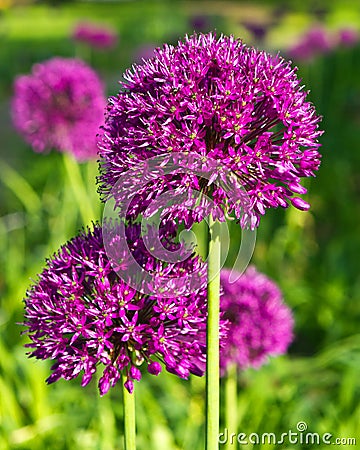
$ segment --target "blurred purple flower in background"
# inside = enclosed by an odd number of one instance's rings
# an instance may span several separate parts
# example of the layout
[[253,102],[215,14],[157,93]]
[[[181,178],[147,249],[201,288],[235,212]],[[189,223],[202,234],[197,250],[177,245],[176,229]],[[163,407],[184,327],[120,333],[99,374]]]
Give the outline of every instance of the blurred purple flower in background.
[[224,375],[229,364],[235,364],[241,369],[252,367],[257,368],[266,362],[269,356],[284,354],[293,339],[293,319],[291,311],[283,302],[282,295],[276,284],[263,274],[258,271],[251,265],[233,284],[229,280],[231,270],[225,269],[221,270],[221,284],[222,290],[221,301],[221,309],[224,313],[224,319],[228,319],[229,323],[228,335],[224,338],[223,347],[220,353],[220,361],[221,371]]
[[139,47],[135,50],[134,57],[134,61],[137,63],[141,64],[143,62],[143,58],[145,60],[152,58],[155,54],[155,49],[156,45],[154,44],[147,43]]
[[333,37],[330,32],[320,25],[316,25],[308,30],[301,36],[299,40],[296,44],[289,48],[287,52],[290,57],[298,60],[302,60],[306,61],[311,60],[318,55],[330,52],[334,47],[336,43]]
[[[320,164],[319,145],[317,139],[322,133],[318,129],[319,119],[312,104],[306,101],[307,92],[303,91],[294,68],[282,58],[248,47],[233,37],[221,36],[217,38],[213,33],[190,36],[176,46],[166,45],[161,49],[156,49],[154,57],[126,72],[120,93],[109,99],[105,125],[100,137],[101,175],[99,179],[104,200],[108,198],[113,187],[124,173],[131,167],[154,156],[172,153],[177,154],[194,154],[203,159],[204,169],[214,162],[225,171],[233,173],[250,198],[250,208],[247,220],[242,225],[258,226],[261,215],[270,207],[287,207],[290,202],[299,209],[309,209],[309,204],[293,194],[304,194],[307,190],[300,185],[301,177],[313,176]],[[178,186],[200,189],[214,198],[216,206],[228,211],[234,210],[238,219],[241,215],[233,202],[226,202],[226,193],[218,189],[214,197],[212,184],[218,175],[214,173],[214,178],[208,183],[198,177],[179,176]],[[156,178],[146,189],[149,194],[155,196],[170,188],[168,180]]]
[[117,43],[118,39],[118,36],[115,30],[108,26],[102,26],[89,22],[79,22],[75,27],[72,34],[72,38],[73,40],[87,44],[92,47],[102,49],[106,49],[114,47]]
[[262,42],[264,39],[267,33],[270,26],[270,24],[265,23],[261,23],[253,21],[243,21],[242,24],[251,34],[252,36],[254,41],[258,42]]
[[201,15],[197,14],[190,17],[189,22],[192,31],[200,32],[204,32],[208,31],[211,27],[210,18],[206,15]]
[[351,47],[355,45],[359,42],[359,32],[353,28],[343,28],[338,31],[338,36],[339,44],[346,47]]
[[12,102],[12,116],[15,127],[28,143],[38,152],[49,151],[53,148],[59,151],[72,153],[79,161],[97,157],[96,135],[103,120],[106,103],[103,86],[96,72],[81,60],[56,57],[33,66],[31,75],[17,76],[14,85],[14,96]]
[[[61,378],[70,380],[82,373],[82,387],[89,383],[99,363],[105,367],[99,381],[100,394],[104,395],[121,377],[122,372],[128,377],[124,385],[130,393],[133,389],[133,380],[139,381],[141,377],[140,366],[144,364],[150,374],[157,375],[161,372],[160,360],[165,364],[166,370],[186,379],[192,373],[200,376],[204,375],[206,356],[206,270],[203,271],[204,287],[187,295],[160,298],[142,294],[126,284],[118,274],[126,271],[128,261],[118,257],[120,272],[115,272],[103,245],[103,229],[97,224],[92,231],[85,231],[67,243],[48,261],[37,282],[28,290],[25,300],[25,321],[26,331],[32,342],[26,346],[33,349],[29,354],[39,359],[54,359],[53,372],[46,382],[51,383]],[[131,240],[131,228],[129,232],[130,245],[144,264],[155,267],[154,259],[137,237]],[[189,260],[179,264],[163,266],[158,264],[155,268],[161,277],[161,270],[176,276],[186,273]],[[190,263],[204,266],[197,257],[191,256]],[[223,320],[220,335],[224,339],[225,324]]]

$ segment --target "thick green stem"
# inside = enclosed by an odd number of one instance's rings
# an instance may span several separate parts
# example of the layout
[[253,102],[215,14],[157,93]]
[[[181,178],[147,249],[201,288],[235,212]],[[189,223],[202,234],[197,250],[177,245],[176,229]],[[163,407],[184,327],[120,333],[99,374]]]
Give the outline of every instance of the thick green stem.
[[92,50],[90,46],[84,43],[85,44],[79,43],[78,43],[74,46],[75,52],[74,52],[76,58],[81,59],[85,61],[89,64],[91,65],[92,63]]
[[70,153],[64,153],[63,158],[65,170],[76,201],[79,208],[82,219],[84,225],[88,225],[91,221],[96,219],[91,202],[89,198],[88,193],[83,181],[82,175],[80,169],[79,164]]
[[[225,426],[228,431],[228,436],[232,435],[234,432],[237,436],[237,368],[235,364],[229,366],[224,382],[225,380]],[[236,450],[237,446],[237,439],[232,440],[228,439],[225,446],[225,450]]]
[[220,231],[220,223],[209,217],[209,242],[208,265],[208,306],[207,329],[207,355],[206,378],[206,450],[218,450],[219,424],[219,414],[220,410],[219,405],[219,321],[220,304],[220,262],[221,258]]
[[127,390],[123,384],[128,380],[125,374],[122,375],[123,397],[123,404],[124,426],[124,434],[125,450],[136,450],[136,434],[135,411],[135,390],[131,395]]

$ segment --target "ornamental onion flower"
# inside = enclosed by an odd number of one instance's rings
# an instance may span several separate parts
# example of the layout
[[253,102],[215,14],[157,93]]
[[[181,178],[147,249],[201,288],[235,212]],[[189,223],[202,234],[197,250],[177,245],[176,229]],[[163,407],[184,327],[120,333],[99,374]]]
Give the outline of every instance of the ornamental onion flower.
[[103,26],[98,25],[94,23],[86,22],[79,22],[75,27],[73,31],[72,36],[73,40],[85,43],[92,47],[103,49],[111,48],[115,46],[117,42],[117,33],[111,27],[102,25]]
[[28,143],[38,152],[48,151],[53,148],[59,151],[72,153],[79,160],[85,160],[97,157],[96,135],[103,118],[106,103],[102,84],[96,72],[82,61],[77,59],[69,59],[56,57],[42,63],[33,65],[31,74],[17,77],[14,84],[14,96],[12,102],[12,116],[15,127]]
[[[318,128],[319,119],[312,104],[306,101],[307,94],[296,75],[296,69],[278,55],[274,56],[247,46],[233,37],[221,36],[217,38],[213,33],[190,36],[176,46],[167,45],[155,50],[155,56],[139,65],[135,64],[125,73],[121,91],[115,96],[109,98],[105,123],[99,138],[99,148],[101,160],[100,190],[104,200],[110,198],[112,189],[129,168],[138,168],[139,174],[143,170],[142,163],[149,158],[165,154],[180,155],[198,155],[204,171],[218,167],[210,180],[178,174],[176,180],[167,176],[154,177],[138,194],[150,199],[177,187],[198,189],[213,198],[216,206],[227,212],[234,210],[238,220],[241,215],[233,201],[228,199],[218,182],[222,175],[221,171],[235,174],[239,187],[245,189],[250,201],[241,224],[256,227],[268,207],[286,207],[291,203],[297,208],[307,210],[310,204],[295,195],[307,193],[300,183],[302,177],[313,176],[320,163],[318,136],[322,135]],[[194,220],[198,211],[193,206]],[[138,213],[142,212],[140,203]],[[121,202],[121,191],[118,195]]]
[[228,333],[223,342],[224,347],[220,351],[220,365],[222,374],[226,373],[227,367],[231,364],[235,364],[241,369],[252,367],[257,368],[266,362],[269,356],[284,354],[293,339],[293,319],[291,311],[283,302],[282,295],[278,287],[274,282],[251,266],[234,283],[230,283],[229,278],[231,271],[227,269],[221,270],[221,285],[222,289],[221,304],[221,309],[224,313],[224,318],[229,319]]
[[[141,294],[127,284],[118,274],[122,271],[126,272],[127,260],[119,258],[119,272],[115,272],[105,250],[103,242],[103,229],[96,224],[93,230],[84,231],[67,243],[48,261],[37,282],[28,290],[25,300],[25,321],[26,331],[32,342],[26,346],[31,348],[30,356],[40,359],[54,359],[53,371],[46,382],[51,383],[61,378],[72,379],[82,373],[82,387],[89,383],[98,366],[104,367],[99,382],[100,395],[104,395],[121,377],[122,372],[127,375],[125,386],[130,393],[133,389],[133,380],[140,380],[142,374],[139,368],[144,364],[150,374],[157,375],[161,372],[161,360],[165,365],[166,369],[182,378],[188,378],[190,373],[203,376],[206,357],[206,282],[200,289],[189,294],[170,297],[159,297]],[[154,266],[153,257],[147,252],[135,229],[133,234],[129,233],[128,238],[133,249],[137,249],[137,259]],[[176,275],[186,272],[189,262],[185,261],[177,264],[158,265],[157,269]],[[197,257],[191,256],[191,264],[202,265]]]

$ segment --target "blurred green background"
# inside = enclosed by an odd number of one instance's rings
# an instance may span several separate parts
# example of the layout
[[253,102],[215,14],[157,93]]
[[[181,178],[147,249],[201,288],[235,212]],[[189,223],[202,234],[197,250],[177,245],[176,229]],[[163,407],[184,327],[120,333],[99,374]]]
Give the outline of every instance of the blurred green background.
[[[346,26],[360,32],[360,2],[356,0],[311,1],[307,0],[249,2],[233,1],[167,1],[79,2],[63,1],[41,2],[0,0],[0,292],[0,449],[80,449],[123,449],[121,387],[114,388],[103,398],[99,398],[95,382],[82,389],[78,380],[62,381],[46,386],[50,363],[28,360],[23,346],[27,339],[20,335],[25,291],[51,254],[84,224],[58,153],[36,154],[13,129],[9,109],[14,76],[30,71],[33,64],[55,56],[81,56],[100,73],[109,95],[116,93],[123,71],[149,49],[165,42],[174,43],[186,33],[214,30],[243,38],[245,42],[287,56],[290,47],[310,27],[322,25],[333,37]],[[296,338],[287,355],[273,360],[259,370],[249,370],[239,375],[238,415],[240,423],[236,432],[250,433],[295,431],[298,421],[306,421],[309,431],[357,440],[357,445],[343,444],[342,448],[360,448],[360,200],[360,47],[359,43],[350,46],[334,45],[329,51],[319,52],[310,60],[294,60],[318,112],[323,116],[322,165],[316,178],[307,182],[311,211],[304,213],[294,209],[269,211],[261,221],[252,263],[279,283],[296,319]],[[195,450],[203,448],[204,379],[181,380],[164,372],[157,378],[146,375],[137,386],[138,449]],[[76,46],[70,37],[74,25],[84,19],[115,27],[120,38],[115,48],[103,51]],[[79,167],[97,218],[101,219],[101,207],[96,190],[97,162],[88,162]],[[232,262],[241,238],[240,229],[231,224],[232,240],[228,263]],[[271,444],[249,444],[243,448],[277,448]],[[305,448],[301,444],[287,444],[288,449]],[[254,27],[261,30],[260,37],[253,34]],[[306,448],[324,448],[307,444]],[[221,420],[221,431],[227,425]]]

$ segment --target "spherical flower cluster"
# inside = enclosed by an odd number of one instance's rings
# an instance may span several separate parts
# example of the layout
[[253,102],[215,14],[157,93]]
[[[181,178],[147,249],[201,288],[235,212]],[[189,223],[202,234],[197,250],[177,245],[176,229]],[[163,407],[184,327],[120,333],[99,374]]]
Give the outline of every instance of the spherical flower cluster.
[[[320,162],[318,137],[322,134],[318,129],[319,119],[311,103],[306,101],[307,92],[303,91],[294,68],[282,58],[248,47],[233,37],[219,36],[209,33],[187,37],[175,47],[167,45],[155,51],[155,56],[141,65],[135,65],[125,73],[122,88],[118,95],[109,99],[105,125],[99,140],[100,155],[102,159],[100,180],[103,199],[108,198],[113,187],[128,169],[154,156],[166,154],[198,155],[204,167],[214,165],[234,174],[239,185],[246,190],[250,200],[247,216],[241,225],[257,226],[261,217],[269,207],[287,207],[290,202],[299,209],[309,209],[308,203],[293,194],[303,194],[307,191],[300,183],[302,177],[314,176]],[[177,185],[198,189],[214,198],[216,206],[234,212],[239,217],[234,204],[217,185],[219,176],[216,170],[211,180],[179,175]],[[173,188],[166,177],[154,178],[152,183],[146,186],[147,194],[154,197]]]
[[102,84],[97,74],[81,60],[56,57],[40,64],[35,64],[30,75],[16,77],[14,85],[14,95],[12,103],[12,114],[14,125],[36,152],[48,151],[53,148],[62,152],[71,152],[79,161],[97,157],[96,135],[103,119],[106,102]]
[[82,42],[96,48],[105,49],[110,48],[115,46],[117,42],[117,33],[111,28],[107,26],[100,26],[96,24],[88,22],[82,22],[77,24],[73,31],[72,38],[76,41]]
[[291,311],[283,302],[281,292],[275,283],[264,275],[259,272],[251,265],[234,283],[230,282],[230,270],[224,268],[221,273],[221,285],[222,289],[221,304],[221,309],[224,313],[224,318],[228,319],[229,323],[228,335],[224,339],[220,357],[221,372],[225,375],[227,367],[231,364],[236,364],[239,368],[258,367],[265,363],[269,356],[285,353],[293,338],[293,319]]
[[[133,381],[141,378],[140,365],[145,364],[149,373],[158,375],[162,369],[159,360],[163,362],[167,370],[185,379],[191,373],[201,376],[204,372],[206,356],[206,277],[204,273],[204,287],[188,294],[169,297],[158,297],[140,294],[117,275],[126,270],[126,260],[122,260],[122,269],[120,262],[116,273],[104,249],[102,228],[96,225],[92,231],[83,232],[63,246],[53,258],[48,261],[38,280],[29,290],[25,299],[25,319],[26,331],[32,342],[26,345],[32,349],[29,355],[41,359],[55,360],[48,383],[54,382],[61,378],[68,380],[76,377],[82,372],[82,387],[89,383],[99,364],[105,366],[98,385],[102,396],[120,379],[122,373],[127,375],[126,388],[132,393]],[[166,271],[176,276],[186,271],[186,263],[164,265],[158,264],[157,271]],[[147,253],[140,240],[135,237],[131,245],[143,254],[142,261],[146,261],[149,266],[153,265],[153,258]],[[224,336],[226,322],[222,321],[221,336]],[[193,265],[200,264],[197,257],[192,256]]]

